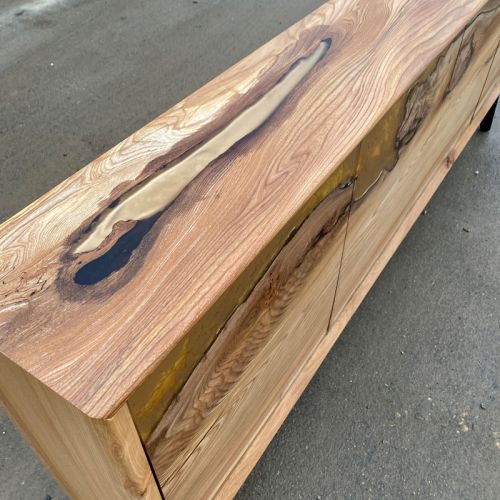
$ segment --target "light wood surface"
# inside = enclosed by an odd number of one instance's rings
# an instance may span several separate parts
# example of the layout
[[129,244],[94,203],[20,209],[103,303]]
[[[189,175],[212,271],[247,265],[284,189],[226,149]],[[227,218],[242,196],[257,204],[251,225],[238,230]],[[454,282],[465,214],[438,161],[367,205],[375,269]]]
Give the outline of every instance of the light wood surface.
[[479,100],[474,115],[483,107],[484,101],[490,97],[496,84],[499,80],[500,76],[500,58],[497,54],[500,40],[500,2],[497,0],[489,0],[487,4],[466,31],[463,44],[467,39],[473,48],[473,53],[471,57],[470,66],[468,70],[475,78],[477,82],[483,82]]
[[311,347],[326,334],[333,303],[345,233],[347,214],[351,198],[352,186],[332,192],[312,213],[280,253],[247,299],[236,311],[165,415],[147,444],[151,459],[167,497],[178,498],[207,498],[215,493],[237,459],[257,434],[307,360]]
[[[345,293],[338,286],[328,334],[314,335],[316,322],[309,317],[295,328],[279,329],[270,342],[280,347],[275,351],[245,349],[245,330],[238,322],[239,317],[221,334],[168,410],[147,445],[165,495],[195,498],[227,497],[234,493],[271,438],[289,409],[330,348],[390,257],[450,168],[477,125],[476,119],[471,122],[487,75],[477,69],[492,62],[490,37],[475,42],[475,52],[457,78],[455,71],[467,35],[485,25],[482,13],[463,34],[459,36],[435,59],[406,93],[401,97],[361,143],[354,200],[348,220],[347,237],[342,252],[340,271]],[[314,285],[305,283],[303,293],[311,305],[316,294]],[[251,326],[261,333],[254,315],[250,316]],[[292,316],[297,312],[292,302],[288,314]],[[484,115],[487,109],[482,104],[477,113]],[[273,387],[285,387],[285,392],[274,392]],[[307,335],[308,343],[302,345],[302,335]],[[282,366],[278,361],[282,355],[286,360]],[[299,340],[296,345],[290,339],[291,335]],[[484,103],[491,104],[491,95]],[[482,83],[475,80],[479,73]]]
[[[498,44],[495,54],[489,70],[487,78],[474,116],[476,116],[484,107],[485,102],[493,95],[498,94],[498,91],[495,92],[495,87],[500,80],[500,52]],[[496,36],[497,40],[500,40],[500,9],[498,9],[495,22],[497,31]]]
[[499,92],[500,0],[338,0],[329,2],[0,226],[0,394],[9,414],[69,494],[76,498],[228,498],[236,492],[359,304],[456,159]]
[[188,332],[179,346],[163,360],[159,367],[138,389],[133,392],[128,401],[136,424],[143,440],[147,441],[152,431],[163,416],[168,406],[215,339],[224,328],[238,306],[244,303],[248,304],[249,296],[255,292],[255,288],[275,261],[278,255],[282,257],[284,248],[302,224],[323,201],[342,185],[345,189],[353,181],[358,162],[359,148],[356,148],[335,170],[325,182],[288,221],[278,234],[259,254],[246,271],[240,275],[218,301],[216,307],[198,322],[195,328]]
[[[350,214],[342,267],[334,308],[333,319],[343,310],[384,247],[398,227],[431,175],[435,164],[435,158],[440,158],[440,152],[445,150],[451,139],[456,137],[454,127],[447,124],[439,131],[436,126],[429,128],[433,116],[439,117],[443,100],[455,65],[461,42],[459,37],[449,48],[434,61],[414,85],[393,107],[362,143],[355,189],[355,201]],[[457,116],[461,125],[471,119],[471,112],[462,117],[462,109],[457,109]],[[441,134],[427,146],[429,140],[437,131]],[[479,96],[475,96],[476,103]]]
[[[454,39],[485,3],[481,0],[338,0],[328,3],[211,82],[0,226],[0,352],[92,418],[110,417],[197,324],[294,215],[431,63]],[[204,169],[157,218],[145,224],[127,220],[114,225],[112,234],[97,248],[81,254],[81,242],[93,231],[102,216],[155,174],[164,171],[223,128],[274,86],[302,59],[314,54],[323,40],[332,40],[328,51],[265,123]],[[91,262],[96,274],[112,263],[117,269],[92,284],[82,284],[83,268]],[[129,254],[120,247],[126,239]]]
[[[482,118],[486,113],[500,91],[500,86],[497,85],[478,111],[473,121],[466,127],[462,126],[460,132],[442,160],[434,164],[427,183],[420,192],[413,206],[408,210],[395,231],[348,302],[330,326],[327,334],[319,338],[316,344],[309,347],[309,354],[276,400],[271,412],[261,422],[261,426],[252,438],[246,441],[244,446],[239,450],[225,449],[230,437],[228,429],[220,430],[225,425],[224,418],[220,417],[221,425],[209,430],[205,441],[200,441],[179,472],[179,477],[168,481],[163,486],[165,495],[174,492],[190,492],[192,498],[232,498],[241,486],[280,427],[295,403],[305,389],[348,322],[396,250],[424,209],[465,146],[477,129]],[[222,448],[215,446],[214,455],[210,454],[210,445],[214,442],[213,435],[224,436]],[[238,420],[232,418],[232,412],[227,414],[234,433],[238,434],[240,427],[236,425]],[[235,398],[225,403],[227,407],[238,411],[240,401]],[[168,475],[162,471],[162,463],[157,462],[158,473],[160,478]],[[198,490],[205,494],[207,486],[213,488],[208,496],[197,495]],[[218,461],[224,456],[224,464],[227,468],[221,471]],[[226,452],[234,453],[230,460],[225,456]],[[212,469],[212,460],[216,460],[216,465]],[[212,475],[207,471],[214,471],[218,476]],[[182,477],[186,484],[179,482]],[[159,453],[158,460],[162,460]]]
[[480,98],[499,38],[499,24],[500,2],[489,3],[465,31],[433,63],[402,99],[396,103],[362,143],[355,192],[355,201],[349,220],[342,267],[334,309],[334,317],[342,311],[390,239],[392,233],[396,231],[433,173],[437,158],[441,158],[462,130],[472,119]]
[[46,466],[55,476],[61,485],[72,498],[85,500],[106,499],[112,500],[137,499],[160,500],[162,496],[150,467],[127,406],[123,406],[110,420],[95,420],[86,416],[18,367],[0,355],[0,395],[7,411],[26,439],[37,452]]

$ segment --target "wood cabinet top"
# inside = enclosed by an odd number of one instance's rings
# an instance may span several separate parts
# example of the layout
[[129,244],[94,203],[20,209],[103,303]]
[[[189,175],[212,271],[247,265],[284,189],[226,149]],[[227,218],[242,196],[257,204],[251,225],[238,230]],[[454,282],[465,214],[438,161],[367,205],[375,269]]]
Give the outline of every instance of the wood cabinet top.
[[486,0],[335,0],[325,4],[81,170],[0,226],[0,352],[87,414],[100,419],[112,415],[129,395],[213,305],[302,205],[334,171],[388,109],[436,57],[475,16]]

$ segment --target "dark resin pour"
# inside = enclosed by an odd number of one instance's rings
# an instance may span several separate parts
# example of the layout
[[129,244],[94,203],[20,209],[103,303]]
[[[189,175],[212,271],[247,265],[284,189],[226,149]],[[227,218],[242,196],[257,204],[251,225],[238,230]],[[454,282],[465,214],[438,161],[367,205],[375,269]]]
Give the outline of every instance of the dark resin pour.
[[160,216],[161,212],[147,219],[137,221],[133,228],[120,237],[112,247],[105,253],[101,256],[85,265],[77,271],[74,278],[74,282],[81,285],[93,285],[106,278],[111,274],[125,266],[128,262],[133,252],[140,244],[142,240]]

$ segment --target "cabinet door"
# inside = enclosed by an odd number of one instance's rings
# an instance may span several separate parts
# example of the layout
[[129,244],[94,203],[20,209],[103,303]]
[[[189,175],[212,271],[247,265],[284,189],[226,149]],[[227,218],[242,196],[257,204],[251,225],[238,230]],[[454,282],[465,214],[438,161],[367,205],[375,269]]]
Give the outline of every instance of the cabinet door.
[[[359,287],[382,252],[431,178],[437,162],[443,159],[452,140],[465,122],[462,111],[456,108],[452,94],[447,91],[460,47],[460,38],[452,43],[446,51],[437,57],[411,89],[397,101],[389,111],[362,142],[354,192],[354,201],[349,220],[344,253],[332,319],[336,318]],[[466,111],[469,121],[473,109]],[[441,122],[441,116],[447,116],[445,121]]]
[[[266,427],[266,432],[279,426],[314,371],[307,368],[311,355],[326,335],[332,310],[353,187],[349,180],[353,177],[359,151],[355,150],[340,168],[347,178],[338,187],[330,182],[307,203],[316,207],[295,228],[251,293],[229,319],[205,357],[198,365],[146,443],[155,471],[166,496],[174,498],[206,498],[218,490],[242,456],[247,455],[245,463],[253,465],[252,452],[255,437]],[[324,191],[332,191],[324,197]]]

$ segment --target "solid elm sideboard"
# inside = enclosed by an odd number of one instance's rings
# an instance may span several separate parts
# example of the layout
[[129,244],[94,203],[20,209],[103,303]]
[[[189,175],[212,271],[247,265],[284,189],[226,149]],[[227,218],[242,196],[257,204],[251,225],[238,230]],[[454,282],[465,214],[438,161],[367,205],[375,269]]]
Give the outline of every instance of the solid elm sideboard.
[[228,498],[237,491],[366,294],[478,126],[488,128],[500,87],[500,0],[335,0],[326,4],[172,108],[0,226],[0,391],[10,416],[66,491],[74,498]]

